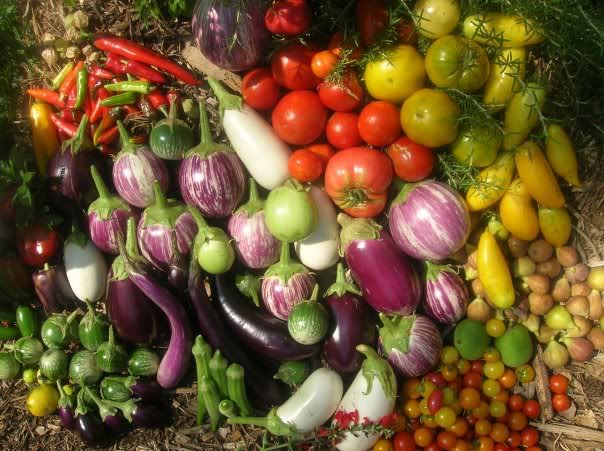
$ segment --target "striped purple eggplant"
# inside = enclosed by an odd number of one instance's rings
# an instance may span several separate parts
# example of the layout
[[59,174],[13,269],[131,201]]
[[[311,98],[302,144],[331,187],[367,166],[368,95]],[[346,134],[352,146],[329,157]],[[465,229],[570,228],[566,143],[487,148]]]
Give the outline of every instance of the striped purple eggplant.
[[215,143],[212,138],[208,116],[202,102],[199,101],[201,142],[187,152],[180,166],[179,173],[179,183],[180,191],[185,202],[199,208],[205,217],[222,218],[229,216],[241,201],[245,187],[245,170],[243,164],[232,148],[225,144]]
[[398,246],[408,255],[420,260],[441,261],[457,251],[465,244],[471,229],[469,212],[466,203],[458,193],[446,184],[431,180],[427,180],[418,183],[405,185],[392,204],[389,216],[389,227],[393,238]]
[[446,324],[455,324],[465,316],[466,310],[468,303],[468,292],[464,282],[450,267],[438,265],[426,262],[427,268],[425,283],[425,295],[424,310],[427,315],[438,322]]
[[435,367],[439,359],[442,348],[442,339],[439,331],[433,321],[423,315],[416,315],[400,317],[389,317],[380,313],[380,319],[384,325],[379,331],[379,349],[387,358],[397,373],[404,377],[417,377],[425,374]]
[[261,289],[263,301],[267,309],[276,317],[283,320],[287,319],[293,308],[297,304],[304,301],[305,299],[309,299],[316,284],[314,276],[308,272],[307,268],[298,262],[290,259],[290,243],[283,242],[281,246],[281,251],[280,260],[269,268],[266,272],[262,281],[262,285]]
[[112,172],[114,185],[119,195],[131,205],[141,208],[145,208],[155,203],[154,180],[159,182],[162,192],[166,193],[169,183],[169,173],[165,163],[146,146],[132,144],[125,128],[121,121],[117,121],[122,141],[122,148],[115,158]]
[[279,256],[279,242],[276,237],[270,233],[266,224],[263,208],[265,200],[259,197],[256,183],[253,178],[249,178],[249,189],[250,193],[248,202],[240,207],[230,218],[228,224],[228,229],[230,236],[234,238],[236,251],[239,258],[246,267],[257,269],[266,268],[275,263]]
[[373,220],[362,218],[353,218],[341,212],[338,216],[338,222],[342,225],[341,238],[341,245],[346,260],[353,276],[360,288],[367,303],[376,311],[389,314],[408,315],[412,313],[419,304],[421,299],[421,284],[417,274],[410,260],[398,248],[388,233]]

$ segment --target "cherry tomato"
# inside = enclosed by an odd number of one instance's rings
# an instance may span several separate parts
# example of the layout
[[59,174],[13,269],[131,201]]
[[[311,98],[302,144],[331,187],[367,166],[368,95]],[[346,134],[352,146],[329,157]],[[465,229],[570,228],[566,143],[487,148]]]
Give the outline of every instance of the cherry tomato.
[[492,425],[491,431],[489,435],[496,443],[503,443],[508,438],[509,434],[509,430],[506,424],[496,423]]
[[461,418],[458,418],[454,424],[448,428],[447,427],[447,431],[452,432],[459,438],[465,436],[468,431],[468,424],[465,419]]
[[507,413],[507,407],[505,403],[501,401],[495,400],[493,400],[490,405],[489,407],[489,411],[492,417],[497,418],[499,418],[503,416]]
[[362,140],[359,134],[358,125],[358,115],[354,113],[342,112],[335,112],[328,121],[326,127],[326,136],[329,143],[338,149],[345,149],[358,146],[362,144]]
[[481,360],[475,360],[471,362],[472,371],[480,374],[484,374],[483,373],[484,362]]
[[539,403],[535,400],[527,400],[524,404],[522,411],[527,418],[532,419],[536,419],[540,416],[541,412],[541,407]]
[[451,450],[457,441],[457,437],[451,432],[444,431],[439,433],[437,437],[437,442],[440,447],[445,450]]
[[435,441],[428,445],[429,446],[424,447],[424,451],[440,451],[443,449],[438,445],[439,444]]
[[360,135],[363,140],[370,145],[376,147],[380,147],[388,145],[392,143],[399,137],[401,130],[401,126],[399,118],[399,111],[397,107],[391,103],[386,101],[373,101],[366,105],[362,110],[359,116],[358,126]]
[[539,432],[534,428],[528,425],[521,433],[521,439],[523,447],[528,447],[536,445],[539,441]]
[[421,415],[420,404],[417,399],[408,399],[403,405],[403,412],[407,418],[419,418]]
[[334,111],[344,112],[353,110],[360,106],[364,97],[364,91],[358,79],[358,76],[352,71],[348,71],[342,78],[340,82],[323,81],[319,87],[318,93],[321,100],[326,107]]
[[494,451],[494,448],[495,444],[492,438],[488,437],[480,437],[478,440],[476,451]]
[[571,404],[571,400],[569,396],[565,393],[556,393],[552,398],[552,405],[555,411],[562,412],[570,408]]
[[482,385],[482,373],[470,372],[463,376],[463,383],[464,387],[478,389],[480,389]]
[[497,379],[501,378],[504,374],[505,370],[505,365],[500,361],[493,362],[487,362],[484,366],[484,374],[487,378],[492,379]]
[[401,397],[404,399],[417,399],[422,395],[418,390],[420,386],[421,382],[418,378],[411,378],[409,379],[405,379],[401,390]]
[[482,401],[481,401],[480,405],[476,408],[472,410],[472,415],[479,419],[484,419],[488,418],[490,412],[489,407],[489,406],[486,402]]
[[314,46],[306,45],[298,42],[294,42],[283,47],[275,52],[271,59],[271,68],[274,79],[282,86],[291,90],[298,90],[313,89],[320,83],[320,79],[313,74],[311,67],[311,62],[313,57],[317,50]]
[[389,23],[389,18],[388,9],[384,1],[385,0],[359,0],[356,9],[356,23],[363,43],[368,46],[372,45],[375,41],[377,37]]
[[312,182],[318,179],[322,173],[324,165],[321,157],[308,149],[299,149],[292,153],[288,163],[289,172],[292,177],[301,182]]
[[409,432],[404,431],[396,434],[393,441],[394,449],[396,451],[415,451],[416,447],[416,444],[414,439],[414,435]]
[[535,377],[535,372],[531,365],[526,364],[519,367],[515,370],[518,380],[522,383],[528,383],[533,381]]
[[452,451],[469,451],[470,449],[470,444],[464,440],[457,440],[457,441],[452,449]]
[[448,406],[449,407],[454,411],[456,415],[460,415],[463,411],[463,409],[458,401],[455,401]]
[[423,398],[428,398],[431,394],[433,391],[437,389],[437,385],[433,382],[432,381],[427,379],[427,375],[426,377],[421,383],[417,389],[417,390]]
[[519,431],[513,430],[513,432],[511,432],[509,436],[506,440],[505,444],[511,447],[517,447],[521,446],[522,442],[521,441],[521,435]]
[[303,33],[310,27],[312,16],[311,10],[305,0],[278,0],[268,9],[265,15],[265,26],[273,34],[293,36]]
[[496,443],[493,449],[495,451],[510,451],[510,448],[504,443]]
[[47,225],[40,222],[32,222],[19,231],[17,235],[17,246],[20,258],[23,263],[29,266],[41,266],[48,262],[56,253],[59,243],[59,235],[56,230],[51,229]]
[[302,90],[290,92],[281,99],[272,112],[272,125],[277,134],[287,143],[297,145],[305,145],[310,143],[320,137],[324,130],[327,119],[327,110],[321,102],[318,96],[315,92]]
[[539,446],[532,446],[525,448],[525,450],[523,451],[543,451],[541,447]]
[[569,382],[568,378],[561,374],[555,374],[549,377],[549,385],[552,392],[556,394],[562,394],[566,393],[568,386]]
[[489,380],[485,380],[482,387],[482,391],[487,397],[492,398],[496,397],[500,392],[501,391],[501,387],[497,381],[492,379],[487,379]]
[[434,429],[438,428],[438,425],[435,420],[434,416],[430,415],[423,415],[421,419],[421,422],[422,420],[424,426],[430,428],[430,429]]
[[437,372],[431,372],[426,375],[425,378],[426,379],[432,382],[438,387],[442,387],[446,386],[446,381],[441,373]]
[[480,394],[477,389],[470,387],[466,387],[460,392],[459,397],[459,401],[462,407],[463,408],[469,410],[474,409],[480,406],[481,401]]
[[458,377],[457,379],[448,383],[447,386],[448,387],[455,391],[457,393],[461,391],[463,387],[463,380]]
[[449,407],[444,406],[439,409],[434,416],[436,422],[440,427],[445,428],[451,427],[457,420],[455,412]]
[[509,368],[505,369],[504,373],[498,380],[503,389],[510,389],[516,385],[517,379],[515,372],[512,369]]
[[396,175],[404,181],[411,182],[419,181],[426,178],[432,171],[436,161],[433,153],[431,149],[416,143],[407,137],[401,137],[389,146],[387,152],[393,163]]
[[321,79],[326,78],[338,62],[338,56],[334,54],[331,50],[325,50],[317,53],[313,56],[311,63],[311,68],[314,75]]
[[458,376],[458,371],[456,366],[452,364],[448,364],[450,365],[446,365],[441,368],[441,373],[446,382],[451,382],[456,380]]
[[430,416],[431,415],[430,410],[428,406],[428,399],[430,398],[423,398],[419,401],[419,405],[421,413],[426,416]]
[[486,326],[486,330],[488,335],[492,337],[498,337],[504,334],[506,329],[505,324],[502,320],[493,318],[487,321]]
[[394,449],[393,442],[389,440],[385,439],[381,439],[377,441],[373,447],[373,451],[393,451]]
[[464,375],[470,372],[471,370],[471,366],[469,361],[465,359],[459,359],[456,363],[457,369],[458,367],[458,372],[460,375]]
[[[500,361],[501,357],[501,356],[500,352],[495,348],[491,347],[484,352],[483,357],[484,361],[487,363],[492,363]],[[484,367],[483,370],[484,372]]]
[[443,404],[449,406],[455,402],[457,397],[455,391],[449,387],[445,387],[442,389],[443,397]]
[[256,68],[248,72],[242,79],[242,95],[243,99],[248,105],[257,110],[270,110],[276,105],[281,96],[281,88],[274,78],[271,71],[267,68]]
[[508,409],[513,412],[520,412],[523,410],[524,404],[524,399],[521,395],[515,394],[514,394],[509,397],[508,402]]
[[476,423],[474,427],[476,435],[479,436],[485,436],[489,435],[492,428],[492,424],[486,419],[481,419],[476,422]]
[[394,412],[394,417],[392,429],[393,429],[395,433],[397,433],[405,430],[407,425],[407,421],[405,415],[400,412]]
[[[527,417],[521,412],[512,412],[509,416],[507,423],[508,427],[513,431],[521,431],[527,426],[528,422]],[[513,445],[516,446],[518,445]]]
[[353,39],[348,38],[346,41],[344,34],[340,32],[338,32],[333,35],[328,44],[328,49],[332,51],[335,54],[340,57],[346,57],[348,61],[355,61],[359,59],[362,55],[363,49],[356,44]]
[[430,415],[434,415],[442,407],[444,402],[444,395],[442,390],[436,389],[438,390],[433,391],[427,400],[427,404]]
[[501,401],[507,404],[507,402],[509,398],[509,393],[505,390],[501,390],[499,394],[495,397],[492,399]]
[[335,153],[335,152],[332,146],[328,144],[312,144],[307,147],[307,149],[321,157],[323,164],[323,171],[325,168],[329,160]]
[[433,433],[431,429],[425,427],[421,427],[414,431],[413,437],[417,446],[424,447],[428,446],[434,440]]
[[459,354],[456,348],[452,346],[445,346],[441,351],[440,357],[442,362],[445,364],[453,364],[457,362],[459,358]]

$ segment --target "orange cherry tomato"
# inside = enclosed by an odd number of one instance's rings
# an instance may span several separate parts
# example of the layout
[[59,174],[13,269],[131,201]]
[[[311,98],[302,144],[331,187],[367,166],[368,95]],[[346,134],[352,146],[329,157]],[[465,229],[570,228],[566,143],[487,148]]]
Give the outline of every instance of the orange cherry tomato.
[[377,441],[373,447],[373,451],[393,451],[394,449],[393,442],[389,440],[385,439],[381,439]]
[[440,447],[445,450],[451,450],[455,445],[457,441],[457,437],[453,433],[444,431],[439,433],[437,437],[437,442]]
[[521,412],[512,412],[509,416],[507,423],[508,427],[513,431],[521,431],[527,426],[528,422],[527,417]]
[[411,419],[415,418],[419,418],[421,416],[421,412],[419,402],[417,399],[408,399],[403,405],[403,412],[406,417]]
[[556,393],[552,398],[552,405],[555,411],[562,412],[570,408],[572,403],[570,397],[565,393]]
[[513,412],[520,412],[523,410],[524,404],[524,399],[521,395],[515,394],[514,394],[509,397],[507,404],[508,404],[508,409]]
[[491,422],[486,419],[481,419],[476,422],[476,423],[474,427],[475,432],[477,436],[481,437],[483,436],[487,436],[491,433],[492,426]]
[[338,61],[338,57],[335,53],[330,50],[326,50],[318,52],[314,55],[311,61],[311,69],[314,75],[322,79],[326,78],[336,65]]
[[503,389],[511,389],[515,385],[517,381],[517,377],[515,373],[512,369],[507,368],[504,373],[498,380]]
[[569,382],[568,378],[561,374],[555,374],[549,377],[549,382],[550,390],[556,394],[562,394],[566,393],[568,386]]
[[322,158],[318,155],[307,149],[299,149],[292,153],[288,163],[289,172],[292,177],[301,182],[312,182],[318,179],[322,174],[324,166]]
[[434,438],[432,430],[426,427],[421,427],[414,431],[414,434],[413,434],[416,445],[421,447],[425,447],[431,444]]
[[472,415],[479,419],[484,419],[488,418],[490,412],[489,411],[489,406],[485,401],[481,401],[481,402],[478,408],[472,409]]
[[457,440],[457,441],[452,449],[452,451],[469,451],[470,449],[470,445],[467,441],[463,440]]
[[492,399],[500,401],[507,403],[509,399],[509,395],[508,391],[504,390],[502,390],[497,396]]
[[458,375],[458,370],[456,366],[452,364],[447,364],[449,365],[444,365],[441,369],[441,373],[444,378],[446,382],[451,382],[457,379]]
[[478,439],[477,446],[475,449],[477,451],[493,451],[494,449],[495,444],[492,438],[488,437],[484,436],[486,437],[481,437]]
[[406,379],[403,383],[401,390],[401,397],[404,399],[417,399],[422,395],[419,391],[419,387],[422,382],[417,378],[413,378],[409,379]]
[[459,400],[461,407],[468,410],[476,408],[480,406],[481,401],[480,397],[480,393],[474,388],[469,388],[469,387],[462,390],[459,395]]
[[454,425],[446,429],[448,432],[452,432],[453,433],[459,438],[463,437],[468,431],[468,424],[466,420],[462,418],[458,418]]
[[496,423],[492,425],[491,431],[489,435],[496,443],[500,443],[505,442],[509,435],[509,430],[506,424]]
[[395,412],[394,414],[394,418],[392,428],[396,434],[397,433],[405,430],[407,425],[407,420],[404,414],[400,412]]

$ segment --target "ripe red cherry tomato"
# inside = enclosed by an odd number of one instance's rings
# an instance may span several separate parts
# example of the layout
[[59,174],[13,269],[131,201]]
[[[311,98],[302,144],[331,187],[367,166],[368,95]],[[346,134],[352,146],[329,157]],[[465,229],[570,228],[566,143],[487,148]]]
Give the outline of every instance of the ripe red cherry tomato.
[[327,77],[338,61],[338,57],[330,50],[325,50],[315,54],[311,61],[311,68],[314,74],[318,77],[323,79]]
[[570,408],[572,402],[569,396],[565,393],[556,393],[552,398],[552,405],[555,411],[562,412]]
[[394,451],[415,451],[416,447],[414,436],[409,432],[403,431],[405,432],[400,432],[395,435],[394,440]]
[[335,152],[332,146],[328,144],[314,144],[307,147],[310,151],[320,156],[322,160],[323,164],[323,171],[327,165],[327,164],[330,159],[335,153]]
[[335,112],[327,122],[326,131],[326,136],[330,144],[339,149],[344,149],[361,145],[362,141],[358,131],[358,115],[351,113]]
[[300,149],[293,152],[289,160],[288,165],[289,172],[292,177],[301,182],[312,182],[318,179],[321,175],[325,166],[320,156],[308,149]]
[[272,75],[271,71],[267,68],[256,68],[248,72],[242,79],[242,95],[243,99],[248,105],[257,110],[270,110],[276,105],[281,95],[281,88]]
[[285,141],[290,144],[299,145],[305,145],[311,143],[321,136],[324,130],[327,119],[327,110],[321,102],[318,96],[314,91],[294,91],[287,94],[281,99],[272,112],[272,125],[277,134]]
[[535,400],[527,400],[524,404],[522,411],[527,418],[531,419],[535,419],[539,417],[541,413],[541,408],[539,403]]
[[373,101],[364,107],[359,116],[359,132],[362,139],[370,145],[376,147],[381,147],[393,143],[399,136],[401,131],[400,112],[398,108],[390,102],[382,101]]
[[568,386],[569,382],[568,378],[561,374],[555,374],[549,377],[549,385],[552,392],[557,394],[561,394],[566,393]]
[[523,447],[528,447],[533,446],[537,444],[539,440],[539,434],[537,430],[530,426],[526,428],[521,432],[521,439]]
[[280,85],[292,90],[298,90],[313,89],[322,81],[312,73],[311,63],[313,57],[318,50],[313,46],[296,42],[285,46],[275,52],[271,59],[271,68],[273,76]]
[[388,147],[387,154],[392,160],[395,172],[398,177],[404,181],[409,182],[414,182],[422,180],[429,176],[433,169],[435,164],[435,158],[431,149],[420,144],[414,142],[409,138],[405,136],[397,140]]
[[353,71],[345,73],[340,83],[325,81],[320,85],[318,93],[324,105],[331,110],[341,112],[352,111],[361,105],[364,97],[364,91],[360,84],[357,76]]
[[23,263],[29,266],[41,266],[48,262],[55,254],[58,248],[59,242],[59,235],[55,230],[51,229],[45,224],[37,222],[33,222],[25,227],[18,233],[17,240],[17,244],[19,255]]
[[305,0],[279,0],[272,5],[267,11],[265,15],[265,25],[268,30],[274,34],[294,36],[305,32],[310,26],[312,17],[310,8]]

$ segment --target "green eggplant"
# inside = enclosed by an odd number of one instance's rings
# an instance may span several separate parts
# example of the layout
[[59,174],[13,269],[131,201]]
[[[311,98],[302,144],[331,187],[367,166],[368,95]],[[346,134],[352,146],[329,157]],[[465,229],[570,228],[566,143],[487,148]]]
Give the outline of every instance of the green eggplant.
[[122,345],[116,342],[113,327],[109,326],[109,336],[108,340],[99,346],[96,353],[96,358],[98,366],[104,371],[108,373],[115,373],[120,372],[126,369],[128,362],[128,355],[125,347]]
[[78,338],[78,326],[77,319],[78,313],[77,310],[68,315],[64,313],[52,315],[43,324],[41,330],[41,337],[44,344],[49,348],[57,348],[61,349],[66,348]]
[[79,339],[84,348],[92,351],[96,351],[102,343],[108,340],[108,331],[109,327],[106,321],[95,311],[94,307],[90,302],[86,301],[88,309],[87,313],[83,317],[79,324],[78,333]]

